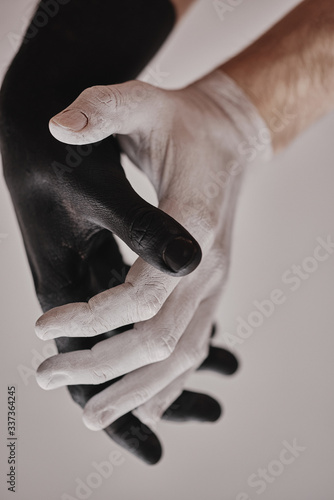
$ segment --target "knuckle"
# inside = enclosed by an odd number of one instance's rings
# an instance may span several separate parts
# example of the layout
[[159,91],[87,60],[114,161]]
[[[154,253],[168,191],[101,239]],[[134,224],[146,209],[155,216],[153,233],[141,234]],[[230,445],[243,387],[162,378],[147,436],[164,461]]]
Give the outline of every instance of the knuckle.
[[164,284],[160,281],[156,281],[154,282],[148,283],[136,291],[136,299],[138,306],[139,316],[141,321],[151,318],[157,314],[166,300],[168,293],[166,288]]
[[217,229],[219,222],[219,218],[220,210],[216,210],[202,199],[196,196],[194,199],[186,201],[183,207],[183,211],[189,226],[189,228],[196,228],[196,231],[200,233],[200,241],[203,252],[213,245],[217,233]]
[[150,362],[155,362],[162,361],[168,358],[174,351],[177,344],[178,340],[176,336],[172,334],[170,330],[166,328],[160,331],[158,335],[150,338],[147,342],[147,349],[149,353]]
[[223,285],[227,278],[229,269],[229,255],[223,249],[219,248],[214,248],[210,250],[210,251],[205,260],[203,260],[201,267],[201,274],[207,278],[203,281],[202,292],[205,296],[208,292],[210,296],[219,292],[221,292]]
[[156,212],[150,208],[144,207],[139,208],[141,209],[136,208],[129,211],[128,216],[132,221],[131,226],[131,230],[129,235],[131,241],[134,246],[138,246],[139,249],[142,246],[146,239],[151,238],[157,230],[156,217]]
[[222,282],[226,280],[228,274],[230,262],[229,255],[224,249],[220,248],[214,248],[211,254],[210,259],[211,268],[215,270],[215,272],[211,274],[213,278],[218,287],[222,287]]
[[160,299],[159,295],[154,292],[151,293],[146,295],[144,299],[144,301],[143,310],[147,312],[145,313],[148,314],[148,317],[152,317],[156,315],[160,309],[162,305],[162,301]]
[[174,351],[176,347],[178,340],[179,339],[168,330],[167,330],[160,336],[159,341],[159,345],[158,350],[162,359],[164,359],[170,356]]
[[103,308],[100,307],[99,300],[100,300],[98,296],[94,296],[88,301],[87,305],[89,316],[87,320],[87,329],[82,329],[83,336],[89,336],[92,334],[97,335],[103,332],[110,331],[111,327],[108,320],[103,316]]
[[144,387],[137,388],[134,393],[133,398],[134,406],[137,407],[143,404],[150,399],[151,395],[151,392],[148,387]]
[[[137,253],[141,254],[145,248],[151,258],[153,254],[159,251],[160,243],[161,238],[165,237],[166,228],[164,227],[165,221],[169,219],[168,215],[162,214],[154,208],[144,205],[140,207],[130,206],[127,216],[131,223],[129,237],[132,245]],[[142,139],[141,148],[146,148],[145,139]],[[150,141],[152,140],[150,136]]]
[[214,211],[204,208],[203,207],[199,215],[200,219],[199,223],[203,232],[205,245],[207,246],[211,246],[213,242],[216,235],[216,230],[218,223],[218,214]]
[[220,281],[226,278],[228,273],[230,261],[229,263],[229,257],[226,252],[220,249],[221,250],[216,250],[214,253],[213,259],[215,268],[217,270],[217,274]]
[[136,80],[131,80],[133,81],[126,82],[126,84],[127,90],[131,97],[133,102],[140,101],[144,101],[152,92],[153,87],[151,87],[147,84],[143,82]]
[[112,379],[113,377],[113,373],[111,367],[108,365],[101,365],[103,366],[94,367],[91,371],[91,376],[93,385],[94,384],[100,384]]
[[117,86],[114,87],[97,85],[84,90],[82,94],[82,98],[86,101],[95,106],[100,104],[105,105],[116,107],[122,104],[123,98],[122,93]]

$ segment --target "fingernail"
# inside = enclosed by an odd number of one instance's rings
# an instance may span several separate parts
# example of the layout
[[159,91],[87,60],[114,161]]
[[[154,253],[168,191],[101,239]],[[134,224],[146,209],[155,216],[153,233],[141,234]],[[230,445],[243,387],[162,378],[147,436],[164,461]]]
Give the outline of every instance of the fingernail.
[[163,259],[167,266],[173,271],[177,273],[181,271],[184,268],[188,267],[189,264],[194,260],[198,250],[192,241],[181,237],[177,237],[168,244],[163,253]]
[[88,123],[88,119],[86,115],[80,111],[75,109],[71,110],[67,110],[52,118],[51,121],[63,128],[74,131],[79,131],[83,129]]

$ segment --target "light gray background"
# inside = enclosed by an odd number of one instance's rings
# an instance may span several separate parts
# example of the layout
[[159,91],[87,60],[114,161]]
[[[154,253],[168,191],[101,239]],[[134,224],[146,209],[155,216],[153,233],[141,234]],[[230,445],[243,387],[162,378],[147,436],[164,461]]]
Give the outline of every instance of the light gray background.
[[[333,472],[334,456],[334,407],[331,387],[334,373],[333,352],[334,309],[333,305],[334,259],[332,254],[294,293],[282,281],[282,273],[314,253],[317,237],[333,236],[334,165],[333,114],[313,126],[272,162],[264,166],[252,165],[248,172],[240,201],[234,240],[233,261],[229,283],[220,308],[218,342],[223,343],[223,332],[235,333],[237,316],[246,317],[254,308],[253,301],[266,299],[274,288],[282,289],[287,299],[236,351],[243,365],[235,377],[225,378],[210,374],[195,375],[188,385],[216,396],[224,403],[225,414],[220,422],[212,425],[161,423],[158,430],[165,447],[164,459],[157,465],[149,468],[119,448],[102,433],[92,433],[81,423],[81,410],[73,403],[65,389],[47,393],[38,388],[33,375],[34,349],[44,357],[44,344],[35,337],[33,325],[40,313],[10,198],[2,179],[0,185],[1,367],[0,403],[1,407],[0,446],[1,467],[0,498],[61,500],[63,492],[75,496],[76,478],[86,479],[94,470],[91,462],[107,460],[110,451],[120,449],[125,462],[88,497],[95,500],[116,499],[236,500],[241,492],[247,492],[249,499],[284,500],[330,500],[334,498]],[[243,2],[221,20],[209,0],[199,2],[169,40],[151,66],[167,73],[160,85],[174,87],[187,83],[229,57],[259,34],[297,2],[293,0],[256,0]],[[21,36],[27,17],[35,3],[28,0],[1,0],[0,33],[0,63],[2,74],[15,52],[14,42]],[[16,495],[6,492],[6,389],[13,384],[18,386],[18,489]],[[279,457],[284,441],[294,441],[306,448],[260,496],[247,483],[249,476]],[[138,189],[152,198],[152,192],[139,174],[129,167],[129,175]]]

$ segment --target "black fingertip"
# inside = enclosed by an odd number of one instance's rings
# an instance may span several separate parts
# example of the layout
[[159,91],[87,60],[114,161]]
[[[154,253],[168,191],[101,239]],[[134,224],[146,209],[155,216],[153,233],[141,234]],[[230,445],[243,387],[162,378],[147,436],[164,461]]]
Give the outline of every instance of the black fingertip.
[[202,256],[201,248],[198,243],[193,237],[181,224],[158,208],[154,207],[143,200],[132,190],[128,198],[128,204],[131,204],[131,210],[128,210],[126,219],[122,221],[121,227],[117,228],[110,226],[110,229],[117,233],[130,248],[147,262],[163,272],[176,277],[181,277],[186,275],[193,271],[200,263]]
[[229,358],[228,369],[225,373],[228,375],[233,375],[239,368],[239,362],[235,355],[228,351],[227,350],[225,355],[226,359],[227,357]]
[[103,430],[115,441],[115,442],[144,462],[149,465],[153,465],[159,462],[162,456],[162,447],[160,442],[156,435],[144,424],[132,414],[128,413]]
[[193,414],[193,420],[201,422],[216,422],[221,416],[222,412],[222,408],[220,404],[213,398],[207,395],[203,394],[198,394],[194,401],[192,408]]
[[222,407],[217,401],[208,395],[189,391],[184,391],[179,397],[165,412],[162,417],[163,419],[178,422],[198,421],[199,422],[214,422],[218,420],[222,413]]
[[201,260],[201,250],[196,241],[187,239],[183,237],[179,236],[170,241],[167,245],[162,254],[163,260],[170,270],[179,276],[183,276],[190,273],[197,267]]
[[[222,415],[223,412],[222,407],[219,402],[214,399],[207,396],[207,403],[206,401],[207,408],[206,419],[203,419],[210,422],[215,422],[219,420]],[[210,398],[210,403],[209,401]]]
[[210,346],[209,353],[208,357],[204,361],[198,370],[208,370],[216,372],[221,374],[228,375],[232,375],[238,370],[239,366],[239,362],[235,355],[226,349]]

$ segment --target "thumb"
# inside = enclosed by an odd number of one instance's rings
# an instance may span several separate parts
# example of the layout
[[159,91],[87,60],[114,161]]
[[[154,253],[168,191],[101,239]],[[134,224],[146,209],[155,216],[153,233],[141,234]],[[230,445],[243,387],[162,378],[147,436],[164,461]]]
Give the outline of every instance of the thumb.
[[[123,173],[115,149],[113,137],[102,141],[98,149],[94,150],[94,156],[86,158],[86,170],[75,171],[82,194],[86,194],[87,206],[81,206],[81,213],[84,217],[92,219],[101,226],[119,236],[130,248],[147,262],[165,273],[179,277],[192,272],[198,265],[201,259],[201,250],[199,244],[185,228],[169,215],[148,203],[135,192]],[[56,138],[63,142],[77,145],[99,141],[119,130],[130,132],[140,125],[141,129],[151,126],[149,119],[158,107],[152,105],[161,89],[136,81],[120,85],[93,87],[86,90],[64,111],[50,121],[50,130]],[[79,184],[84,177],[87,182]],[[96,165],[102,167],[97,170]]]
[[153,126],[153,114],[158,107],[154,104],[164,95],[164,91],[146,83],[138,81],[131,81],[119,85],[99,86],[91,87],[83,91],[73,103],[50,120],[49,126],[51,134],[61,142],[78,145],[98,142],[115,133],[130,134],[134,132],[139,128],[143,132]]

